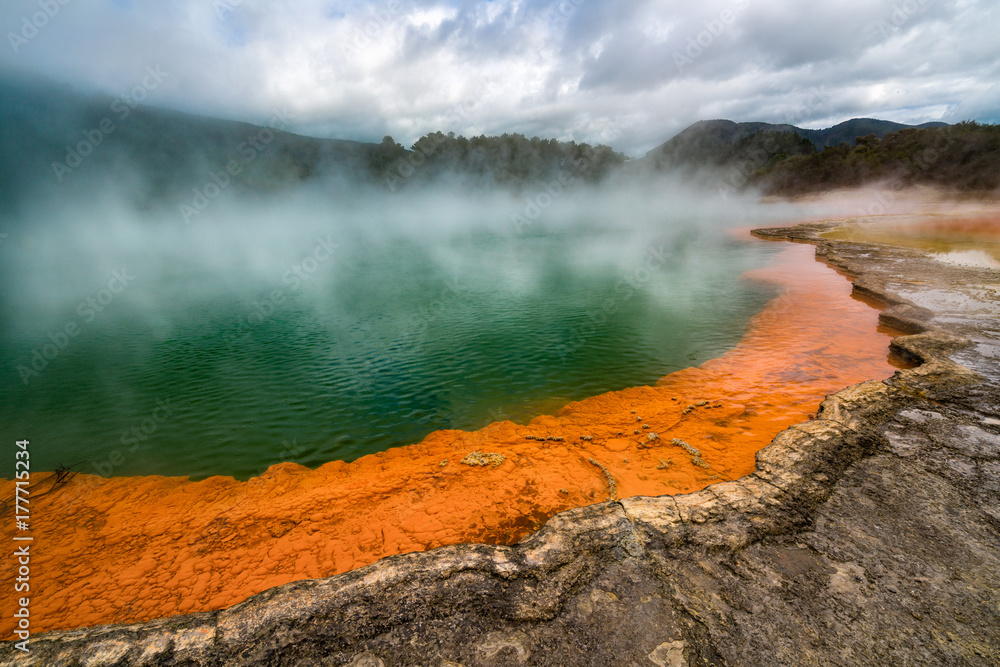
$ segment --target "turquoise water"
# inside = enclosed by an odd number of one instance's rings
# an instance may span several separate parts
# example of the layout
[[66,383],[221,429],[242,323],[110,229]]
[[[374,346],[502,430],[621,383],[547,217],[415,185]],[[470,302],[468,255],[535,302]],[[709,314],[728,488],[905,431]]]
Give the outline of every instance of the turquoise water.
[[[246,479],[286,459],[313,467],[334,459],[348,459],[418,441],[437,428],[476,429],[498,419],[527,420],[573,400],[631,386],[654,383],[661,375],[719,356],[739,341],[748,320],[773,295],[766,287],[740,280],[742,272],[763,265],[774,249],[768,244],[730,239],[721,223],[653,215],[631,221],[609,212],[516,233],[501,224],[505,214],[492,217],[496,225],[454,224],[439,230],[397,226],[372,235],[363,224],[328,224],[299,231],[225,236],[202,229],[147,232],[109,226],[104,237],[32,233],[24,238],[25,251],[5,256],[5,276],[12,287],[3,304],[0,405],[5,439],[30,438],[34,471],[82,462],[81,470],[108,475],[230,475]],[[29,372],[34,351],[52,356],[36,375]],[[109,284],[116,266],[124,268],[127,285]],[[79,328],[74,337],[58,335],[71,322]],[[2,471],[11,477],[13,456]]]

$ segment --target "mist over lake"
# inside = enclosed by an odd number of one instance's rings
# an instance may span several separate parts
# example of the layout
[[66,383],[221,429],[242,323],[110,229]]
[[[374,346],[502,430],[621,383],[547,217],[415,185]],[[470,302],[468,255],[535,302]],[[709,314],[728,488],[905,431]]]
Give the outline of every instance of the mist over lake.
[[769,287],[740,280],[740,273],[764,264],[773,250],[766,243],[738,240],[725,231],[738,222],[721,200],[637,189],[512,194],[443,188],[387,197],[303,188],[254,202],[220,197],[188,224],[173,207],[138,210],[106,190],[54,206],[43,197],[33,200],[12,228],[23,253],[9,253],[2,266],[2,385],[0,401],[8,430],[33,433],[38,469],[87,462],[80,469],[105,475],[230,475],[246,479],[281,461],[294,461],[311,467],[418,441],[437,428],[476,429],[503,418],[522,422],[576,399],[651,382],[668,373],[718,356],[737,343],[749,318],[773,295]]

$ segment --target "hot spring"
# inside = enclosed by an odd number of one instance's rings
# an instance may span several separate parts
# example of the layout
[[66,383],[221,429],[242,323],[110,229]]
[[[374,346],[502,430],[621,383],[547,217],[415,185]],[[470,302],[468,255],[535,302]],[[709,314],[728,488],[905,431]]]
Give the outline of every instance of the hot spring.
[[[648,384],[673,371],[719,356],[738,342],[750,317],[774,294],[768,286],[741,280],[744,271],[763,266],[777,249],[771,244],[733,239],[726,230],[735,224],[717,208],[674,202],[644,205],[639,197],[569,198],[518,225],[525,199],[496,195],[471,196],[417,195],[344,199],[302,194],[250,204],[219,201],[188,225],[170,208],[141,212],[104,198],[49,210],[42,201],[11,232],[4,254],[0,361],[5,377],[0,393],[5,432],[32,440],[33,471],[78,464],[77,470],[109,476],[137,475],[232,476],[246,480],[278,462],[293,461],[312,467],[409,444],[438,429],[476,429],[498,420],[526,421],[570,402],[611,390]],[[3,474],[13,476],[11,458]]]

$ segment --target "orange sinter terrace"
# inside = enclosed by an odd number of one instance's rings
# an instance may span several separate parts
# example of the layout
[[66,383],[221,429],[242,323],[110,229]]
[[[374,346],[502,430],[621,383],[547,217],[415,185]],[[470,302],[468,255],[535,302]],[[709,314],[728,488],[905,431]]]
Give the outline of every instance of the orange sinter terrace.
[[[421,442],[346,462],[334,461],[313,470],[291,463],[278,464],[247,482],[217,476],[200,481],[161,476],[104,478],[81,474],[47,494],[55,473],[39,473],[32,495],[32,630],[42,631],[127,622],[228,607],[266,589],[300,579],[326,577],[368,565],[384,557],[460,543],[512,544],[541,527],[549,517],[568,508],[637,495],[684,494],[752,472],[756,453],[788,426],[809,419],[825,396],[857,382],[888,378],[895,370],[887,355],[892,332],[879,328],[877,310],[851,296],[851,282],[814,258],[812,245],[788,244],[770,267],[749,273],[745,278],[777,284],[782,292],[754,317],[740,345],[719,359],[665,376],[657,384],[611,392],[567,405],[553,415],[539,416],[524,426],[503,420],[473,433],[453,430],[433,432]],[[0,585],[13,591],[15,570],[5,567]],[[2,482],[4,497],[14,497],[13,481]],[[11,632],[11,615],[4,614],[2,633]]]

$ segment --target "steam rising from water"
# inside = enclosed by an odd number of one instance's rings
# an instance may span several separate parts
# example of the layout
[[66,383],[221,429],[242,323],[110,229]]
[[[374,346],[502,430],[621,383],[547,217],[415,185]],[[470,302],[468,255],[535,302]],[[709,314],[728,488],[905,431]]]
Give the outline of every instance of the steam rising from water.
[[187,223],[175,205],[135,208],[125,191],[82,189],[76,196],[35,197],[8,226],[2,268],[3,413],[6,426],[42,444],[36,450],[39,470],[86,460],[85,470],[107,474],[231,474],[246,478],[283,459],[314,465],[413,442],[437,428],[477,428],[500,418],[524,420],[590,394],[654,381],[667,372],[717,356],[737,342],[746,321],[770,295],[765,287],[739,283],[739,274],[764,262],[771,248],[734,241],[724,230],[795,216],[791,209],[763,208],[662,186],[527,191],[519,195],[441,187],[392,196],[341,184],[300,188],[252,200],[221,194]]

